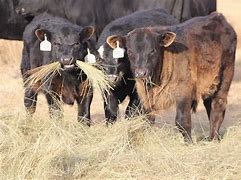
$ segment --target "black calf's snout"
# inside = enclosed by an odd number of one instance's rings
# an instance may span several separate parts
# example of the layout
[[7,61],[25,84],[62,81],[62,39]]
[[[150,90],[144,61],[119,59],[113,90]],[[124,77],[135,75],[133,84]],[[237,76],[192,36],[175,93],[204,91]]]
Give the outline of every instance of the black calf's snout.
[[116,75],[110,74],[112,75],[108,75],[108,78],[113,82],[115,82],[118,78],[118,76]]
[[25,12],[25,8],[21,7],[17,7],[15,10],[16,13],[21,15],[22,14],[26,13]]
[[76,65],[73,64],[75,64],[75,60],[73,56],[65,55],[63,55],[60,60],[60,62],[66,70],[68,68],[72,68]]
[[135,78],[146,78],[148,75],[148,70],[146,69],[136,69],[135,72]]

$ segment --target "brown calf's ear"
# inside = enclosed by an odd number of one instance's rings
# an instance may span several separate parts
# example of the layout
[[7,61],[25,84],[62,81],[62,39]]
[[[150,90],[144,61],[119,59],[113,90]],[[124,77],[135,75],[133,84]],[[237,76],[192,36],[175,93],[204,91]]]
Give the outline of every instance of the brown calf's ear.
[[111,48],[114,49],[117,47],[117,41],[119,41],[119,43],[120,47],[124,47],[126,42],[126,41],[125,37],[120,36],[116,35],[111,35],[113,36],[109,36],[106,41]]
[[40,41],[43,41],[44,39],[44,35],[46,34],[48,40],[50,40],[50,32],[48,30],[42,29],[37,29],[36,31],[35,29],[35,34]]
[[87,41],[92,37],[95,32],[95,27],[91,26],[86,26],[88,27],[84,27],[80,33],[79,36],[80,34],[80,39],[82,42],[86,42]]
[[161,46],[167,47],[171,45],[174,41],[176,37],[176,34],[173,32],[168,32],[170,31],[162,33],[159,37],[159,42]]

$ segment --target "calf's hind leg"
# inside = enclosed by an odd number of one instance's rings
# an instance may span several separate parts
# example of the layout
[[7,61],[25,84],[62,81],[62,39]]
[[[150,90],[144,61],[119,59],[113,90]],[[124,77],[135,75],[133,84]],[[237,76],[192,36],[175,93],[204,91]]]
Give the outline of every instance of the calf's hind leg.
[[234,66],[235,52],[232,54],[226,53],[221,57],[226,59],[224,60],[225,64],[222,66],[224,67],[220,78],[219,78],[221,81],[218,87],[217,91],[214,95],[212,99],[211,105],[210,120],[210,138],[211,140],[220,138],[219,135],[219,130],[222,123],[224,119],[227,102],[227,98],[231,83],[233,78],[234,72]]
[[209,124],[210,122],[210,138],[211,140],[216,139],[220,139],[219,136],[219,130],[224,118],[225,114],[227,100],[226,97],[218,95],[212,99],[211,108]]

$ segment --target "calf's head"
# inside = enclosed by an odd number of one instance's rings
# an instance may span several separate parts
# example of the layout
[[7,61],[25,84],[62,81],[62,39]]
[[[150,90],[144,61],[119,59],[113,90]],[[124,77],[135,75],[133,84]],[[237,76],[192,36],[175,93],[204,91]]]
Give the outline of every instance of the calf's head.
[[39,40],[42,41],[46,38],[47,38],[47,40],[51,42],[51,49],[50,56],[51,60],[58,61],[59,61],[64,69],[71,69],[75,67],[76,60],[83,60],[84,58],[87,54],[87,42],[91,37],[94,33],[94,27],[91,26],[83,28],[82,30],[77,27],[65,26],[61,26],[61,28],[55,28],[53,33],[45,29],[36,29],[35,33]]
[[45,7],[46,1],[44,0],[19,0],[19,2],[16,8],[15,9],[16,12],[21,15],[36,15],[36,14],[41,8],[46,7],[46,5]]
[[[100,46],[98,50],[99,54],[101,58],[101,62],[100,62],[103,67],[104,68],[107,75],[112,82],[115,82],[122,78],[123,75],[129,73],[130,69],[129,71],[130,66],[127,54],[125,52],[123,57],[121,58],[114,58],[113,55],[113,50],[111,46],[109,46],[109,44],[105,42],[105,43]],[[120,44],[121,47],[124,45]]]
[[127,54],[130,61],[132,71],[136,79],[137,78],[147,78],[152,76],[155,72],[157,67],[162,67],[163,55],[164,50],[174,42],[176,35],[175,33],[168,31],[163,31],[157,32],[152,30],[148,28],[139,28],[141,29],[136,29],[131,32],[126,36],[110,36],[107,41],[107,42],[112,48],[116,48],[118,40],[127,50]]
[[[111,81],[116,82],[122,78],[125,74],[130,73],[130,65],[127,54],[124,48],[123,47],[124,52],[124,56],[121,58],[114,58],[113,55],[113,48],[106,42],[99,47],[98,51],[101,58],[101,64],[104,68],[107,75]],[[123,46],[121,43],[120,45],[121,49]]]

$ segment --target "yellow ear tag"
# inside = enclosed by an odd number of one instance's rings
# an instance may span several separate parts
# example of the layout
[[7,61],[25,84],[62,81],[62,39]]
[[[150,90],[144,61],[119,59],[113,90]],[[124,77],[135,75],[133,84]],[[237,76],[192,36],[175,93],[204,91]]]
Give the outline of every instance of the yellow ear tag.
[[43,40],[40,44],[40,51],[51,51],[51,44],[47,39],[47,37],[45,33],[44,35],[44,42]]
[[89,49],[87,47],[87,53],[89,53],[85,56],[84,60],[85,58],[85,62],[92,63],[92,64],[96,63],[96,60],[95,55],[91,54]]
[[123,58],[124,56],[125,49],[124,51],[124,49],[119,47],[119,41],[116,41],[117,45],[117,46],[113,51],[113,58]]

